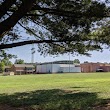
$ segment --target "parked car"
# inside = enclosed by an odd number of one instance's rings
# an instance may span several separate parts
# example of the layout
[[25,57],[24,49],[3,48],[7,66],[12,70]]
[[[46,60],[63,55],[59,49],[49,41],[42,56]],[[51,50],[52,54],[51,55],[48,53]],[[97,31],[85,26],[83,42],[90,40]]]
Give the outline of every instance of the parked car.
[[104,70],[102,69],[97,69],[96,72],[104,72]]

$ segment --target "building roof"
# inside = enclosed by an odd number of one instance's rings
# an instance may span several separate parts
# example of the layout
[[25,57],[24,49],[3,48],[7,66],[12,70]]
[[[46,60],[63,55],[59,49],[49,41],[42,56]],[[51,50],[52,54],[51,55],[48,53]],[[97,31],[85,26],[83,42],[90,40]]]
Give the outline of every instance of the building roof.
[[63,68],[64,67],[75,67],[75,65],[73,64],[60,64],[59,66]]
[[30,67],[34,68],[34,66],[33,65],[25,64],[14,64],[15,67]]
[[11,68],[11,66],[5,66],[5,68]]
[[60,61],[56,61],[50,62],[38,63],[36,64],[42,64],[40,65],[45,64],[73,64],[73,61],[71,60],[62,60]]
[[87,62],[80,64],[83,65],[89,65],[93,64],[94,66],[96,64],[100,66],[110,66],[110,64],[108,63],[95,62]]

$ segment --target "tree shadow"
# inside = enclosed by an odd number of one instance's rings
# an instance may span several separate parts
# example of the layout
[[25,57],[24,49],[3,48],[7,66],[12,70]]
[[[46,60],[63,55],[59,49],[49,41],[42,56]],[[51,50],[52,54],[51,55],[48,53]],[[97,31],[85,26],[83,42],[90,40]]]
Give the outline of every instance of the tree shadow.
[[97,93],[80,92],[74,93],[74,91],[68,91],[57,89],[53,89],[51,90],[42,90],[27,92],[20,93],[16,93],[11,95],[5,94],[0,94],[0,103],[10,105],[8,106],[21,107],[25,107],[27,106],[33,108],[33,110],[90,110],[90,107],[97,103],[99,100],[97,96]]
[[76,87],[71,87],[69,88],[78,89],[83,88],[87,88],[89,87],[84,87],[74,86]]

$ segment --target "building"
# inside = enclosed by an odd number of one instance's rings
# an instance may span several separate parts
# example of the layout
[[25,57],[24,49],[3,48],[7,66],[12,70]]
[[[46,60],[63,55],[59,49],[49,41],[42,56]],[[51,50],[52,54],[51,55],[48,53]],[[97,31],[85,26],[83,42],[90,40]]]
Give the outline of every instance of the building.
[[26,65],[28,64],[14,64],[13,66],[12,64],[11,71],[13,72],[17,75],[22,74],[28,74],[36,72],[35,71],[35,69],[33,65],[28,65],[30,64]]
[[102,63],[96,62],[98,63],[94,63],[90,62],[92,63],[87,62],[85,63],[84,63],[80,65],[81,67],[81,72],[87,73],[90,72],[110,72],[110,64],[106,63]]
[[5,66],[4,71],[5,72],[11,72],[11,66]]
[[12,72],[11,71],[11,66],[5,66],[3,74],[4,76],[11,75],[14,73]]
[[74,66],[73,61],[70,61],[66,60],[64,61],[57,61],[51,62],[41,63],[37,63],[36,66],[36,72],[39,73],[71,73],[76,72],[74,73],[78,72],[82,72],[81,71],[80,65],[75,65]]

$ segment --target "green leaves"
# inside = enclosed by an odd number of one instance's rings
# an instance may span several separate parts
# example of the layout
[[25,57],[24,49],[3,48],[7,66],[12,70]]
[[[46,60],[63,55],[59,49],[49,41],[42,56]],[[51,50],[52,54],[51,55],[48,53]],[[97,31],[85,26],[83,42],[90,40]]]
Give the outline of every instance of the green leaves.
[[24,60],[20,59],[16,59],[15,64],[24,64]]
[[[22,9],[17,8],[22,5],[22,0],[17,0],[19,1],[16,1],[16,5],[12,5],[7,11],[11,17],[16,10],[20,10],[24,11],[30,9],[30,10],[25,13],[24,14],[19,20],[16,24],[15,26],[11,27],[12,29],[7,32],[4,37],[5,41],[6,44],[9,40],[7,41],[7,36],[9,36],[8,38],[12,40],[9,41],[14,41],[19,42],[19,39],[25,38],[25,39],[29,40],[27,36],[23,36],[23,32],[26,32],[32,40],[56,40],[60,42],[58,43],[49,42],[48,44],[44,43],[38,45],[38,51],[42,54],[62,54],[66,53],[71,52],[72,54],[77,53],[81,54],[88,55],[87,51],[90,51],[102,49],[101,44],[105,44],[109,45],[110,44],[109,35],[109,29],[102,29],[102,30],[104,34],[99,33],[101,34],[98,35],[96,30],[95,35],[91,34],[93,32],[94,28],[103,28],[103,24],[106,22],[107,24],[107,21],[103,19],[108,16],[108,12],[109,8],[108,8],[106,3],[105,2],[101,3],[100,1],[86,0],[37,0],[33,2],[35,3],[30,5],[31,2],[28,1],[28,8],[26,4],[24,8]],[[13,23],[13,19],[9,23],[7,19],[7,24],[9,24]],[[21,13],[22,12],[18,13],[21,17]],[[23,30],[20,30],[22,29],[18,27],[21,26]],[[99,24],[101,20],[102,24]],[[16,18],[18,15],[14,17]],[[26,1],[27,0],[23,0],[24,1]],[[3,41],[3,39],[0,40]]]

